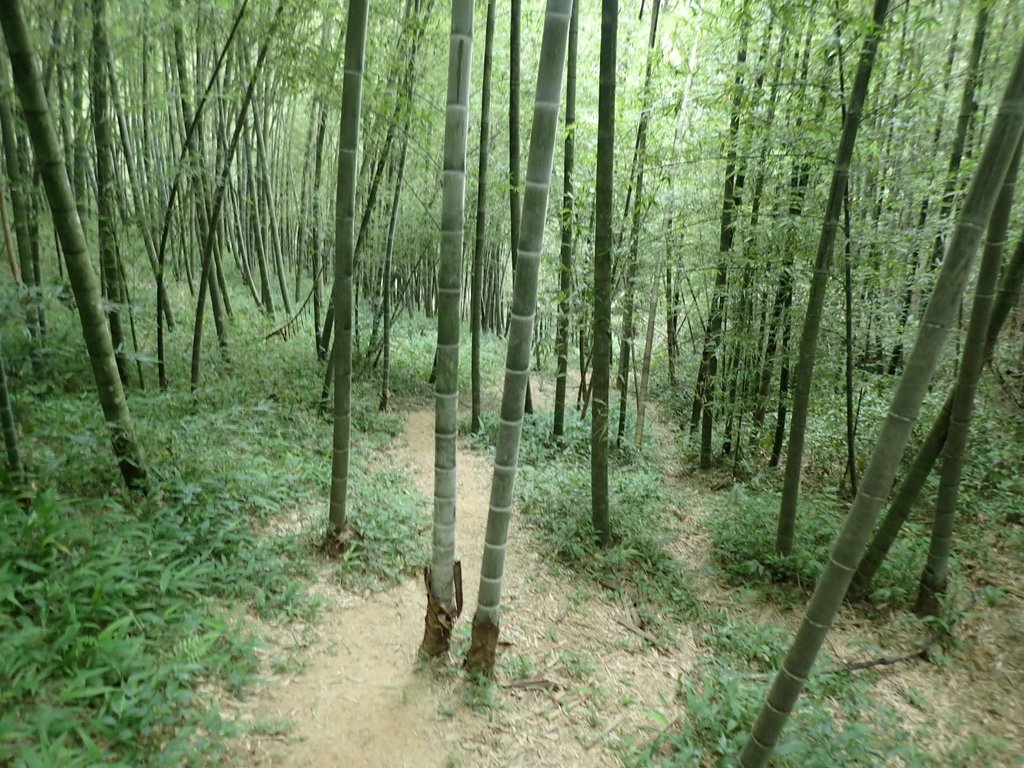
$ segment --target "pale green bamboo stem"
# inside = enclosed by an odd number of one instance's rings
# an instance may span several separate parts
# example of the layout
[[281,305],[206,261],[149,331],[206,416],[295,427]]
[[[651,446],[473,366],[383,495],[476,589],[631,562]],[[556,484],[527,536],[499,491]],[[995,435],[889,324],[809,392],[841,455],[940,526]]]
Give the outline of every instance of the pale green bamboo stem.
[[946,255],[921,325],[920,331],[897,387],[860,488],[809,603],[801,626],[779,671],[738,761],[743,768],[765,767],[800,694],[827,633],[841,604],[878,515],[887,497],[927,389],[951,329],[980,242],[1024,126],[1024,46],[1018,56],[998,114],[948,244]]
[[469,119],[470,77],[472,60],[473,0],[454,0],[452,8],[442,176],[441,244],[437,294],[437,373],[435,381],[435,450],[433,544],[430,591],[443,607],[450,608],[454,602],[454,567],[456,536],[458,377],[459,365],[460,309],[464,226],[466,153]]
[[354,230],[354,217],[357,176],[357,159],[359,144],[362,88],[369,0],[350,0],[346,32],[337,187],[334,301],[337,308],[335,314],[334,419],[329,521],[334,532],[343,529],[347,521],[347,504],[351,415],[352,327],[352,270],[355,245]]
[[542,42],[518,248],[517,271],[513,298],[499,426],[477,606],[473,625],[498,624],[505,559],[530,363],[533,324],[536,310],[538,277],[545,225],[553,157],[572,4],[572,0],[547,0]]

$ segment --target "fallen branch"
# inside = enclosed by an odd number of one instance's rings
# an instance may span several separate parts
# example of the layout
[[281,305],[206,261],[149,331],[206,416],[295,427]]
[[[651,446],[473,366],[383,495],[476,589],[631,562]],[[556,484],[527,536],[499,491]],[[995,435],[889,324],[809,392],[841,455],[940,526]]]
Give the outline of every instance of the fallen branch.
[[666,646],[659,642],[657,638],[649,632],[619,619],[615,619],[615,622],[622,627],[640,636],[650,645],[664,655],[670,655],[670,651]]
[[[846,662],[825,668],[817,672],[824,675],[858,671],[883,666],[888,666],[918,658],[928,660],[932,650],[947,639],[951,637],[954,629],[967,613],[967,608],[951,620],[948,625],[939,627],[925,642],[906,652],[892,656],[880,656],[872,659]],[[971,606],[975,602],[972,595]]]
[[542,678],[529,678],[509,682],[502,685],[501,687],[512,689],[517,689],[530,690],[537,689],[549,691],[555,691],[562,690],[562,686],[553,681]]
[[275,336],[279,336],[283,339],[287,339],[294,325],[299,319],[308,305],[314,293],[316,280],[320,278],[323,274],[326,266],[326,260],[321,265],[319,272],[314,278],[313,285],[310,289],[305,299],[297,311],[282,325],[269,332],[264,336],[264,340],[268,340]]
[[867,660],[853,661],[835,665],[819,670],[818,674],[828,675],[843,672],[852,672],[880,666],[887,666],[919,658],[927,658],[931,648],[938,642],[937,640],[920,646],[904,653],[893,656],[882,656]]

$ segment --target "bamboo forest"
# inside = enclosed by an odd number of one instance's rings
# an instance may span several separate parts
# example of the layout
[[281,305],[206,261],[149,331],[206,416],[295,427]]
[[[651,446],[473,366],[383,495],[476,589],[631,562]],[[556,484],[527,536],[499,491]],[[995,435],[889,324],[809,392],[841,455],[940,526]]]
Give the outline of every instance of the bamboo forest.
[[0,0],[0,425],[0,766],[606,767],[1021,766],[1024,738],[1024,193],[1016,190],[1024,137],[1024,4],[1017,0],[449,0]]

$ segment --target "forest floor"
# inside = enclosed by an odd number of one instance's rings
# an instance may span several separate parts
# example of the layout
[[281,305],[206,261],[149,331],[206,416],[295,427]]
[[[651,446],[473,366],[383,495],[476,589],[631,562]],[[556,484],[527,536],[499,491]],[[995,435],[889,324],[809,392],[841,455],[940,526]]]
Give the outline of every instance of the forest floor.
[[[421,572],[428,548],[433,477],[433,400],[426,379],[436,339],[433,321],[418,319],[393,338],[392,387],[399,395],[387,414],[377,411],[377,376],[364,370],[354,391],[349,521],[357,535],[343,559],[321,555],[330,464],[330,420],[318,411],[322,371],[306,338],[282,344],[259,322],[239,318],[231,359],[211,350],[202,388],[132,391],[132,412],[153,470],[154,490],[143,499],[124,491],[112,461],[75,317],[54,311],[47,348],[37,351],[21,336],[5,337],[34,482],[23,497],[0,500],[0,765],[303,766],[707,766],[727,764],[743,743],[849,504],[843,476],[842,410],[825,396],[814,414],[814,450],[807,459],[794,557],[781,561],[772,547],[781,476],[765,466],[764,441],[754,441],[739,481],[727,466],[698,471],[693,442],[677,428],[666,371],[657,369],[645,443],[611,448],[612,547],[597,547],[589,515],[589,422],[569,410],[564,440],[551,439],[554,380],[550,366],[532,379],[536,415],[525,421],[504,588],[500,655],[495,683],[473,681],[461,669],[475,603],[491,478],[503,342],[485,338],[484,430],[459,440],[458,534],[466,605],[448,659],[427,663],[418,658],[426,601]],[[777,766],[1020,766],[1024,749],[1024,535],[1020,454],[1024,414],[989,385],[967,458],[950,592],[939,618],[923,620],[910,613],[928,537],[933,486],[926,490],[867,600],[844,604],[775,755]],[[891,381],[866,381],[860,447],[871,445],[871,422],[885,413]],[[188,381],[189,361],[184,329],[169,362],[173,382]],[[941,404],[944,388],[936,385],[922,416],[922,429]],[[461,412],[468,415],[468,370],[463,370]]]
[[[582,587],[568,572],[543,562],[520,526],[511,527],[503,602],[502,662],[497,690],[470,685],[454,670],[468,641],[469,615],[459,625],[451,666],[425,664],[417,659],[425,609],[425,588],[421,579],[411,578],[391,590],[360,596],[345,592],[325,576],[316,588],[326,600],[325,617],[317,629],[318,640],[310,646],[295,674],[271,674],[256,697],[233,703],[238,718],[271,727],[255,728],[235,746],[238,763],[259,766],[551,766],[615,764],[622,743],[649,738],[652,724],[647,712],[673,700],[677,679],[691,668],[697,651],[692,642],[673,649],[650,647],[628,606]],[[491,479],[490,457],[461,440],[459,457],[458,520],[464,590],[468,615],[477,590]],[[410,471],[419,491],[430,498],[433,489],[434,411],[422,408],[408,414],[402,444],[390,451],[390,460]]]
[[[604,766],[618,764],[687,718],[687,707],[708,706],[708,699],[687,700],[687,691],[703,685],[700,666],[717,652],[701,638],[720,629],[700,622],[677,628],[676,642],[666,646],[644,629],[631,602],[540,556],[529,531],[513,523],[508,550],[498,682],[493,686],[472,683],[460,672],[477,586],[491,477],[491,456],[462,437],[459,456],[458,526],[466,609],[455,633],[451,660],[430,664],[417,659],[425,606],[423,579],[412,577],[385,591],[356,594],[339,587],[326,561],[312,589],[323,602],[322,618],[314,627],[267,627],[263,683],[249,698],[221,700],[226,715],[242,726],[242,735],[230,745],[228,764],[251,766]],[[932,663],[917,659],[854,673],[869,681],[871,699],[932,757],[926,764],[1015,765],[1024,746],[1024,715],[1020,691],[1024,689],[1024,584],[1011,563],[997,559],[969,565],[974,585],[998,584],[1004,599],[997,607],[974,606],[957,623],[953,648],[933,649]],[[665,490],[681,532],[671,545],[680,562],[689,564],[697,600],[714,611],[722,628],[742,616],[763,627],[781,627],[785,638],[798,625],[802,604],[782,607],[724,583],[710,563],[711,544],[706,524],[721,478],[697,476],[680,464],[671,429],[655,415],[650,429]],[[920,623],[909,626],[897,616],[865,619],[863,612],[845,607],[825,646],[833,664],[878,656],[880,634],[894,656],[922,641]],[[384,455],[386,461],[410,474],[419,493],[430,498],[433,480],[433,410],[420,404],[407,413],[403,435]],[[289,527],[310,525],[317,513],[296,514]],[[751,674],[760,696],[771,675]],[[688,716],[730,717],[728,709]],[[541,404],[552,395],[534,384]],[[762,648],[751,644],[751,655],[765,655]],[[875,721],[878,711],[860,714]]]

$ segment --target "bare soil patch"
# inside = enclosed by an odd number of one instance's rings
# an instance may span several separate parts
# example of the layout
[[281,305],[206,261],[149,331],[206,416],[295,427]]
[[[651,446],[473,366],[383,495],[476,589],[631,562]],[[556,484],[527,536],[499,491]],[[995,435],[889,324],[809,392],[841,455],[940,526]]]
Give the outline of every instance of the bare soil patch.
[[[416,653],[422,633],[425,596],[422,580],[413,578],[390,590],[364,596],[349,594],[323,577],[316,588],[328,604],[308,648],[299,653],[301,668],[293,673],[274,673],[268,660],[265,685],[250,699],[227,707],[249,729],[231,748],[235,763],[254,766],[545,766],[605,766],[617,763],[620,745],[649,737],[648,712],[673,700],[678,678],[692,667],[697,649],[685,636],[681,647],[670,652],[652,648],[635,625],[630,606],[613,603],[599,592],[581,587],[570,575],[541,561],[518,528],[513,525],[507,565],[502,623],[503,659],[499,666],[499,686],[487,693],[467,682],[458,670],[459,657],[447,665],[423,665]],[[491,477],[491,459],[462,446],[459,459],[459,545],[467,607],[460,623],[464,639],[476,596]],[[393,452],[394,459],[407,465],[420,492],[433,495],[433,411],[419,410],[408,415],[403,444]],[[269,655],[286,654],[289,637],[280,633],[278,646]]]

